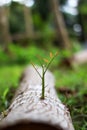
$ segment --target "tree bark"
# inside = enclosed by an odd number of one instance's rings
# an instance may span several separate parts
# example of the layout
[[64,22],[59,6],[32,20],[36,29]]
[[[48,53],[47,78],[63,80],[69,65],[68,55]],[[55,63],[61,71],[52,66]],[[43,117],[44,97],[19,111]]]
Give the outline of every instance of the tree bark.
[[[54,77],[51,72],[47,71],[45,77],[45,99],[42,100],[41,97],[42,84],[41,79],[35,70],[32,66],[26,68],[20,80],[20,83],[19,88],[16,93],[10,106],[7,111],[7,115],[2,119],[1,118],[0,126],[1,130],[13,130],[11,129],[22,130],[23,128],[26,130],[33,130],[37,129],[42,130],[74,130],[69,112],[65,105],[63,105],[57,96],[56,92],[54,88]],[[36,66],[36,67],[40,74],[42,74],[42,69]]]
[[59,34],[58,39],[59,41],[60,39],[60,43],[62,43],[63,48],[68,49],[70,49],[70,41],[68,36],[68,32],[67,32],[66,28],[62,14],[59,9],[60,7],[59,8],[59,4],[58,0],[50,0],[51,8],[54,15],[55,22],[57,27],[57,34]]

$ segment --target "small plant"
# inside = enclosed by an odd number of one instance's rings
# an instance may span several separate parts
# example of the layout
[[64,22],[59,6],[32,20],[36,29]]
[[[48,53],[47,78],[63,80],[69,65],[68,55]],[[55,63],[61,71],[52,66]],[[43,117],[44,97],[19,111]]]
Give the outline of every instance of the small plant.
[[33,63],[31,63],[34,68],[40,77],[42,81],[42,92],[41,99],[44,99],[45,97],[45,75],[47,71],[54,59],[57,55],[58,53],[57,52],[53,55],[50,51],[50,59],[49,60],[44,58],[43,61],[44,61],[44,65],[40,59],[39,61],[42,68],[42,75],[41,75]]

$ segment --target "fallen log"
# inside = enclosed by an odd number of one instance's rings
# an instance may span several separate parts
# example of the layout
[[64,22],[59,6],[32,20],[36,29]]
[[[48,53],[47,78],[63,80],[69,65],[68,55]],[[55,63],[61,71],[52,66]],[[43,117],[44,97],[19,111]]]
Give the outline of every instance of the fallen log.
[[74,54],[72,58],[72,63],[76,65],[85,64],[87,64],[87,49],[80,51]]
[[[1,117],[0,125],[0,129],[3,130],[36,130],[34,129],[43,130],[74,130],[69,112],[65,105],[62,104],[60,100],[57,96],[56,92],[54,88],[54,77],[51,72],[47,71],[45,75],[45,98],[43,99],[41,99],[41,88],[42,82],[41,84],[41,79],[35,70],[32,66],[30,66],[26,68],[20,80],[20,84],[18,89],[9,108],[8,109],[5,113],[5,118]],[[37,67],[38,70],[41,75],[42,73],[42,69],[39,67]]]
[[73,54],[71,57],[67,58],[68,57],[63,57],[59,65],[59,67],[65,67],[69,69],[73,69],[78,66],[82,65],[87,64],[87,49],[83,49],[85,50],[82,50]]

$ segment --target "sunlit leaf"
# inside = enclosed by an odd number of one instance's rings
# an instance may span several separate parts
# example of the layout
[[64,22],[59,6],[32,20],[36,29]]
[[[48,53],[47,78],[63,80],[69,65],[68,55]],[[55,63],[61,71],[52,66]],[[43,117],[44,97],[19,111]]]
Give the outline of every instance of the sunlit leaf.
[[54,57],[53,56],[52,52],[50,52],[50,58]]
[[50,62],[46,59],[42,59],[47,63]]

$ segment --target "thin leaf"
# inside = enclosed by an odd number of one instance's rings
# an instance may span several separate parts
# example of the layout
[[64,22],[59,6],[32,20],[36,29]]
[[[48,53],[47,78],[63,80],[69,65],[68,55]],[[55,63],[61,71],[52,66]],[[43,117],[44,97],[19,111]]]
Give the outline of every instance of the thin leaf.
[[47,63],[50,62],[48,60],[44,58],[43,60]]
[[54,57],[53,56],[52,52],[50,52],[50,58]]

